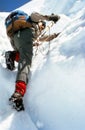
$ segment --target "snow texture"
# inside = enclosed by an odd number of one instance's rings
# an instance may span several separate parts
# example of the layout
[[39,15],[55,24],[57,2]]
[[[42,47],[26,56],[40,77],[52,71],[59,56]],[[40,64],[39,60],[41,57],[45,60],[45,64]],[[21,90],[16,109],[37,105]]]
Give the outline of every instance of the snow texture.
[[[5,30],[4,21],[8,13],[4,12],[0,13],[0,70],[0,130],[85,130],[85,73],[85,0],[54,0],[56,1],[50,0],[33,0],[19,8],[20,9],[30,14],[34,11],[39,12],[43,14],[49,14],[53,13],[61,16],[61,19],[50,29],[50,33],[56,33],[61,32],[61,34],[55,39],[50,42],[51,43],[46,42],[41,45],[38,50],[35,56],[35,49],[33,59],[31,70],[31,76],[30,81],[27,87],[27,91],[24,97],[25,112],[17,112],[11,109],[11,107],[8,103],[8,100],[14,91],[15,87],[15,81],[17,70],[17,64],[16,66],[16,70],[12,72],[6,69],[4,56],[4,52],[8,50],[12,50]],[[50,43],[50,48],[49,46]]]

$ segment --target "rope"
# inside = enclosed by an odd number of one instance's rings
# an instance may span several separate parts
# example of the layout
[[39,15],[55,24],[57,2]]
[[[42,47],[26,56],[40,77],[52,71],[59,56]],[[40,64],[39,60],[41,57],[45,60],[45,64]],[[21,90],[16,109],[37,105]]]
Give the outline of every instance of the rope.
[[[48,45],[48,50],[47,54],[49,54],[50,50],[50,45],[51,41],[49,39],[49,45],[48,43],[49,47]],[[49,37],[50,35],[50,28],[49,30]]]
[[38,39],[45,35],[48,30],[54,25],[54,21],[51,21],[49,25],[45,28],[44,32],[43,32],[39,35],[35,41],[35,43],[38,41],[40,40]]
[[[50,35],[50,28],[54,25],[54,21],[51,21],[49,25],[48,25],[43,33],[38,36],[37,40],[35,40],[35,43],[39,42],[37,43],[41,42],[39,40],[39,38],[45,35],[48,30],[49,32],[49,37]],[[39,45],[42,45],[43,42],[41,43],[37,46],[36,45],[35,57],[37,54],[38,49],[42,54],[43,55],[44,55],[39,49]],[[49,53],[50,47],[50,40],[49,42],[49,46],[47,54]],[[47,36],[47,38],[45,40],[49,38]],[[44,48],[43,49],[44,51]]]
[[[36,56],[38,51],[44,56],[49,54],[50,50],[50,45],[51,41],[49,39],[48,44],[48,50],[46,54],[43,53],[44,49],[43,45],[42,47],[43,51],[41,50],[40,45],[42,45],[42,43],[41,43],[36,47],[35,56]],[[50,35],[50,27],[49,29],[49,37]],[[47,36],[46,41],[48,38]]]

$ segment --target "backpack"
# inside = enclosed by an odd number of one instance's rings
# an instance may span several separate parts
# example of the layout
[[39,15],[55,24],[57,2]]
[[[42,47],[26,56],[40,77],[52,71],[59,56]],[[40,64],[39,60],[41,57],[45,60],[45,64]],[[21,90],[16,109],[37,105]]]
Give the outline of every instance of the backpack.
[[6,31],[8,36],[10,37],[14,35],[13,34],[19,30],[26,28],[28,28],[32,27],[32,22],[30,16],[27,16],[29,15],[25,13],[25,12],[17,10],[17,11],[12,12],[9,16],[8,14],[8,16],[5,20]]

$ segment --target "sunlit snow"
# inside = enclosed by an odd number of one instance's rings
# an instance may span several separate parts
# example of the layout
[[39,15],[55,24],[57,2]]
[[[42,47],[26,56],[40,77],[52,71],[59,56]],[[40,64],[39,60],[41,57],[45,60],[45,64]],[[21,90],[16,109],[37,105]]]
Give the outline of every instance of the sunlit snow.
[[[55,33],[62,32],[59,36],[50,42],[46,42],[41,45],[35,55],[36,50],[34,53],[33,60],[31,70],[31,78],[27,87],[27,91],[24,97],[25,111],[21,112],[16,111],[11,109],[11,107],[8,103],[9,97],[13,94],[15,87],[15,81],[17,70],[17,64],[16,66],[16,70],[12,72],[6,69],[4,55],[5,51],[12,50],[9,41],[8,37],[6,36],[6,32],[4,24],[4,20],[9,13],[4,12],[0,13],[0,130],[85,130],[85,0],[54,0],[56,1],[50,0],[33,0],[19,8],[25,11],[30,15],[33,11],[37,11],[43,14],[49,14],[53,13],[61,16],[61,18],[50,30],[50,34]],[[51,22],[47,22],[48,25]],[[48,33],[49,35],[49,30]]]

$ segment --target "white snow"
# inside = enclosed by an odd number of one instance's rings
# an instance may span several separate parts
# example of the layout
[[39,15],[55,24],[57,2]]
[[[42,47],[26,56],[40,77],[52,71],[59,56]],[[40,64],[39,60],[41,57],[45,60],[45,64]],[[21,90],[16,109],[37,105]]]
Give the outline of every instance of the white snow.
[[[15,81],[17,69],[12,72],[6,69],[5,68],[5,60],[3,56],[5,51],[12,49],[10,45],[9,40],[6,35],[6,32],[4,24],[4,20],[8,14],[7,12],[0,13],[0,130],[85,130],[85,0],[62,0],[58,1],[48,0],[32,0],[32,1],[23,6],[19,8],[25,11],[29,14],[33,11],[37,11],[43,14],[49,14],[53,13],[61,15],[61,19],[51,28],[50,33],[55,33],[62,32],[58,37],[50,42],[50,48],[48,42],[43,43],[43,45],[39,47],[36,57],[34,52],[32,65],[31,70],[31,78],[28,86],[27,87],[27,91],[24,97],[25,112],[17,112],[11,109],[11,107],[8,103],[9,97],[13,94],[15,87]],[[48,50],[50,52],[47,54]]]

